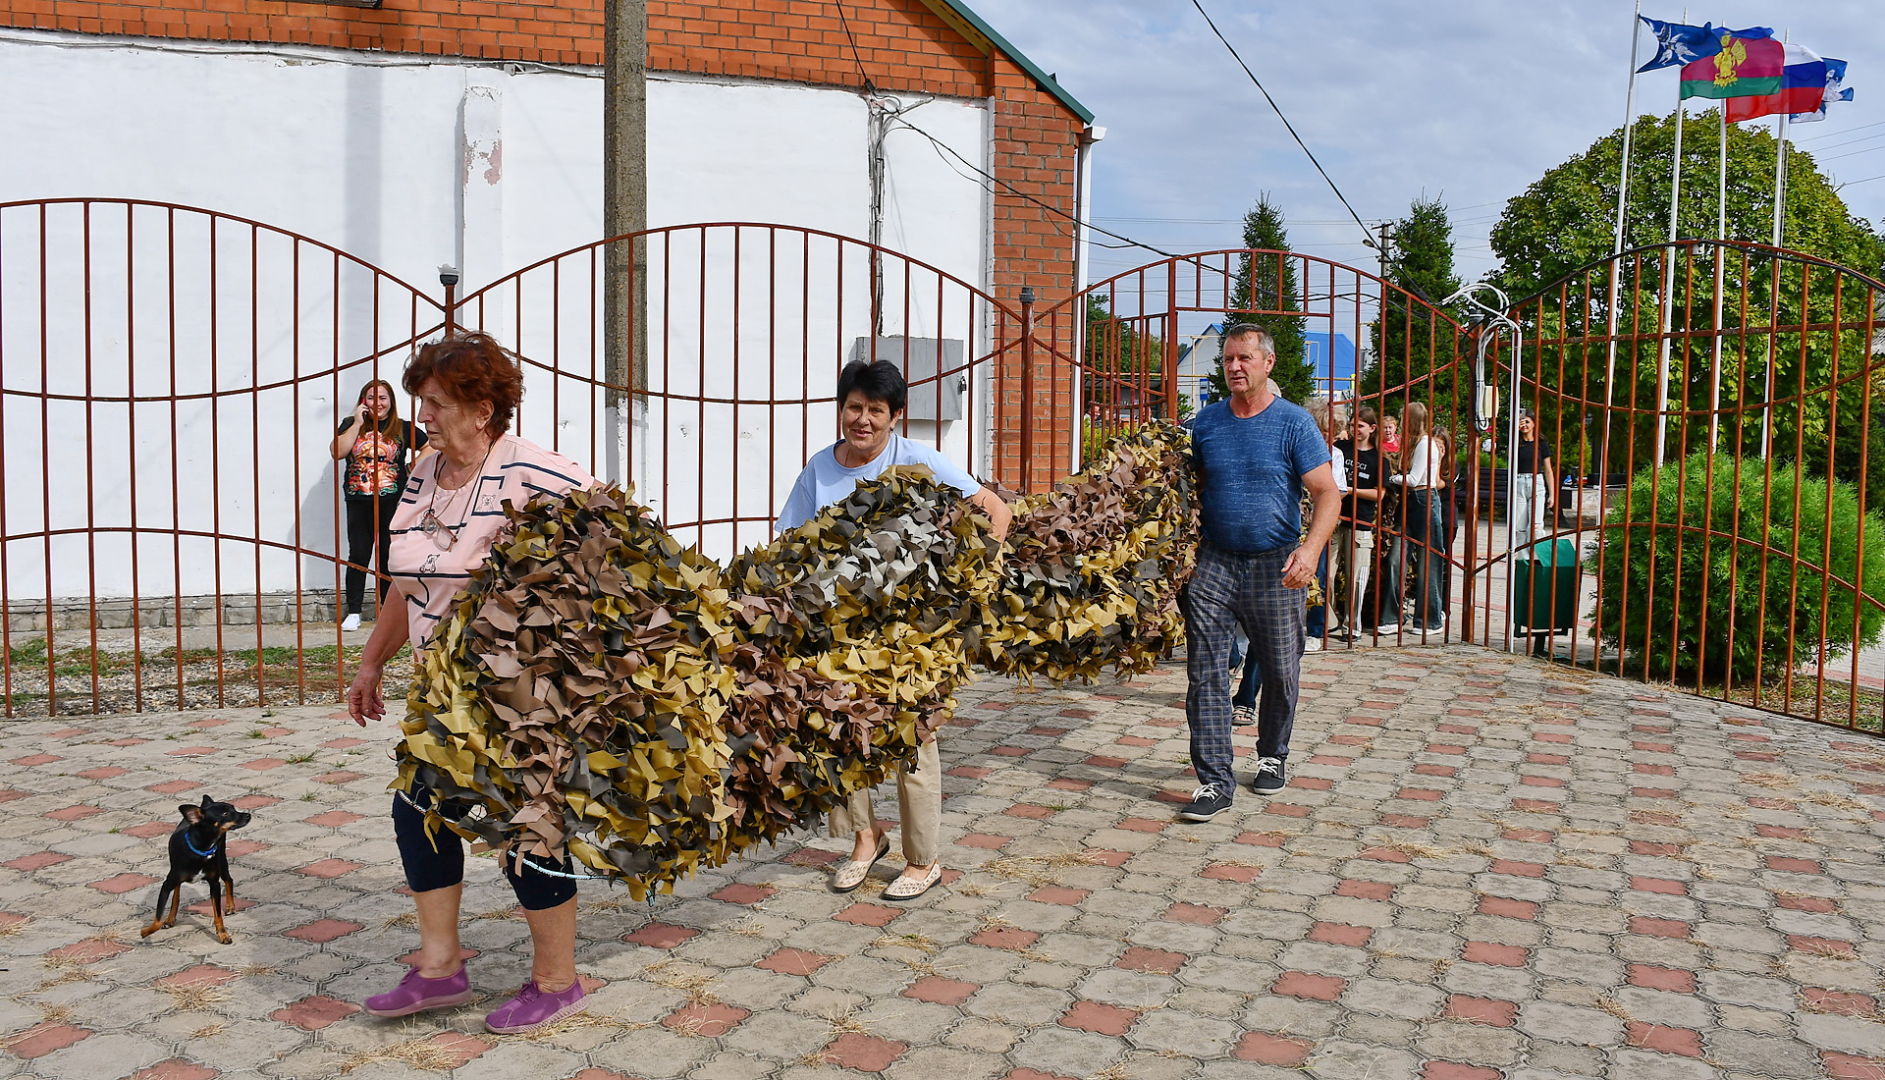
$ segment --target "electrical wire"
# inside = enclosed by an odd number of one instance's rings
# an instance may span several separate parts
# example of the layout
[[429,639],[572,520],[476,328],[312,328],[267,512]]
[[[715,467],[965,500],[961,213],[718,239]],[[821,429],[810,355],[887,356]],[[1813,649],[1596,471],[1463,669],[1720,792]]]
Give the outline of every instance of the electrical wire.
[[1078,226],[1122,242],[1119,244],[1104,244],[1094,241],[1096,246],[1112,248],[1139,248],[1167,258],[1180,258],[1177,254],[1143,242],[1083,220],[992,175],[971,162],[942,140],[899,116],[893,118],[896,124],[919,135],[928,141],[940,156],[946,155],[945,160],[952,158],[980,178],[982,182],[1000,187],[1015,196]]
[[866,72],[855,38],[850,28],[842,0],[833,0],[845,35],[858,70],[864,91],[871,94],[876,93],[876,88]]
[[1292,125],[1270,94],[1234,47],[1222,33],[1198,0],[1192,0],[1193,5],[1203,17],[1215,36],[1221,41],[1275,112],[1297,144],[1305,154],[1365,235],[1370,237],[1366,245],[1374,248],[1376,244],[1366,225]]

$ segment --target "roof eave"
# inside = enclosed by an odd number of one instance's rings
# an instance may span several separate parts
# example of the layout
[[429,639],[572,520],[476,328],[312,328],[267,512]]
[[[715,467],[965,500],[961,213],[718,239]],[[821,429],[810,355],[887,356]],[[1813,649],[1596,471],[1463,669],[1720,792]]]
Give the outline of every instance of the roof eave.
[[1086,124],[1091,125],[1096,115],[1074,97],[960,0],[921,0],[927,5],[938,13],[946,19],[951,13],[974,33],[985,39],[986,45],[998,50],[1032,77],[1040,87],[1048,92]]

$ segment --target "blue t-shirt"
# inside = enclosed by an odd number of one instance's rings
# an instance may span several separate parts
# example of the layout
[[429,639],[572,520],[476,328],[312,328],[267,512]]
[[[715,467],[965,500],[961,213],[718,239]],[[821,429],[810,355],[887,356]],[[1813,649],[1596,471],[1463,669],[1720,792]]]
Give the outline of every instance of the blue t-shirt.
[[1198,497],[1203,538],[1214,547],[1232,552],[1257,553],[1298,546],[1301,541],[1303,476],[1332,459],[1323,436],[1306,410],[1279,397],[1252,418],[1238,418],[1225,401],[1213,402],[1191,419],[1192,455],[1199,472]]
[[978,493],[983,487],[972,476],[934,449],[893,434],[883,451],[870,461],[856,468],[842,467],[835,454],[838,442],[814,454],[799,476],[780,513],[777,523],[778,531],[786,531],[806,523],[821,509],[851,494],[860,482],[876,478],[893,466],[921,465],[929,468],[939,483],[957,488],[966,497]]

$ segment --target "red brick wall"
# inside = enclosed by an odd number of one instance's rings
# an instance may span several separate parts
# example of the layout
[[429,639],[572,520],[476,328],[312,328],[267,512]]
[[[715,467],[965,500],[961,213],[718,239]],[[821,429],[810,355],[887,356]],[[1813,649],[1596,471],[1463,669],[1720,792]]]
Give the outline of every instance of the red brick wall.
[[0,0],[0,26],[213,41],[263,42],[556,63],[600,64],[601,0],[389,0],[378,9],[269,0]]
[[[991,291],[999,300],[1018,306],[1021,287],[1032,286],[1040,311],[1068,297],[1076,280],[1077,155],[1083,123],[1009,59],[992,57],[994,92],[992,172],[1001,182],[994,195]],[[1021,463],[1022,373],[1020,351],[1005,353],[997,372],[998,403],[993,446],[996,477],[1025,491],[1041,490],[1066,473],[1076,416],[1072,323],[1063,318],[1036,324],[1032,404],[1025,416],[1033,429],[1033,462],[1024,470]]]
[[[378,9],[283,0],[0,0],[0,26],[199,40],[265,42],[553,63],[602,63],[602,0],[388,0]],[[859,60],[875,85],[886,90],[984,98],[990,93],[990,60],[918,0],[845,0],[843,22],[834,6],[781,0],[648,0],[649,62],[651,69],[753,77],[848,87],[860,85]]]
[[[845,0],[843,22],[831,5],[774,0],[648,0],[649,69],[756,78],[852,88],[861,85],[859,62],[875,87],[887,91],[993,99],[992,293],[1013,306],[1023,285],[1032,286],[1042,309],[1069,296],[1075,285],[1076,159],[1082,122],[1005,55],[986,56],[920,0]],[[503,60],[596,65],[602,62],[602,0],[386,0],[380,9],[264,0],[0,0],[0,26],[194,40],[277,43]],[[1021,374],[1018,350],[1007,354],[996,373],[995,475],[1007,483],[1037,490],[1063,474],[1076,415],[1072,365],[1038,348],[1034,387],[1035,462],[1024,477],[1020,464]],[[1072,357],[1071,325],[1064,318],[1042,338]]]

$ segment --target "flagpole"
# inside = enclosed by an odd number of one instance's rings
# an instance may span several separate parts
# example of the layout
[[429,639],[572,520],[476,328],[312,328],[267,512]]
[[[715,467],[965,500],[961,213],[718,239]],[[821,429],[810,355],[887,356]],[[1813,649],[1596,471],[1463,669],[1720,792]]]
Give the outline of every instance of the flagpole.
[[1665,462],[1673,309],[1673,296],[1680,187],[1685,119],[1681,84],[1678,80],[1678,102],[1674,114],[1675,134],[1668,233],[1661,300],[1660,341],[1656,396],[1657,422],[1653,462],[1659,469]]
[[[1777,126],[1777,139],[1774,206],[1770,244],[1777,249],[1781,246],[1783,236],[1785,183],[1787,147],[1786,136],[1789,114],[1783,110]],[[1767,336],[1766,365],[1764,376],[1761,458],[1766,459],[1769,455],[1772,430],[1772,408],[1771,401],[1773,378],[1774,334],[1771,326]],[[1778,305],[1778,261],[1770,260],[1772,274],[1773,301],[1770,305],[1770,317],[1777,317]]]
[[1723,343],[1723,328],[1722,323],[1728,234],[1726,188],[1726,164],[1728,152],[1728,122],[1726,118],[1727,101],[1720,102],[1720,148],[1719,155],[1717,244],[1715,250],[1713,317],[1713,344],[1711,360],[1711,405],[1708,445],[1711,453],[1718,447]]
[[1634,88],[1637,74],[1639,41],[1642,27],[1641,0],[1636,0],[1632,20],[1632,45],[1626,92],[1626,104],[1616,218],[1614,227],[1606,322],[1606,370],[1604,382],[1604,429],[1599,453],[1598,470],[1600,477],[1609,472],[1610,437],[1616,366],[1621,269],[1620,256],[1625,246],[1626,215],[1634,121]]

